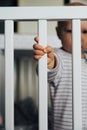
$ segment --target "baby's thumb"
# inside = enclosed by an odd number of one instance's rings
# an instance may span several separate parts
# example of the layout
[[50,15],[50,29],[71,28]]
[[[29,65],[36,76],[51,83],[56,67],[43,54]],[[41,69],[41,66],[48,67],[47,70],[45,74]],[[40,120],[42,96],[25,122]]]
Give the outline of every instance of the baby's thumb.
[[38,36],[33,39],[38,43],[39,41],[39,37]]

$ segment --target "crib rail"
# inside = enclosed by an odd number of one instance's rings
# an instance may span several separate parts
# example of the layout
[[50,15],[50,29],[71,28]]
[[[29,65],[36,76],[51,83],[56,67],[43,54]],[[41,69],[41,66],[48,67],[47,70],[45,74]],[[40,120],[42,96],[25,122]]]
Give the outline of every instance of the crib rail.
[[[14,101],[13,96],[14,98],[13,92],[14,88],[13,77],[14,72],[13,71],[14,65],[13,57],[14,57],[13,53],[14,47],[13,42],[13,22],[18,20],[35,21],[37,20],[39,25],[39,31],[40,43],[43,43],[40,45],[42,45],[46,46],[47,40],[47,20],[55,20],[60,19],[58,20],[65,19],[72,19],[73,29],[73,74],[73,130],[82,130],[82,119],[81,100],[81,82],[77,82],[77,81],[81,81],[81,57],[80,59],[81,54],[80,54],[81,44],[78,44],[78,47],[75,48],[76,44],[74,43],[79,42],[80,42],[80,19],[86,19],[87,17],[87,8],[85,7],[74,7],[70,6],[72,7],[0,7],[0,20],[5,20],[5,80],[6,96],[5,103],[6,101],[5,107],[6,105],[6,130],[14,130],[14,105]],[[45,69],[47,65],[46,56],[46,55],[40,60],[39,65],[39,110],[39,130],[46,130],[48,129],[47,124],[47,70]],[[74,33],[75,30],[78,33]],[[77,111],[77,106],[79,106],[78,109]],[[77,66],[78,64],[79,62],[79,66]],[[77,52],[79,53],[74,53]],[[77,54],[78,54],[80,55],[76,55]],[[42,66],[44,65],[45,67]]]
[[38,6],[40,7],[0,7],[0,19],[3,20],[12,20],[10,19],[15,20],[33,20],[35,21],[39,19],[55,20],[58,19],[85,19],[87,18],[86,13],[87,15],[87,8],[85,5],[84,7],[82,6],[83,7],[79,6],[81,7],[76,6],[72,7],[74,6],[67,7],[67,6],[65,7],[61,6],[57,7],[59,6],[51,6],[53,7],[49,6],[51,7],[47,6],[44,7],[40,6],[42,7]]

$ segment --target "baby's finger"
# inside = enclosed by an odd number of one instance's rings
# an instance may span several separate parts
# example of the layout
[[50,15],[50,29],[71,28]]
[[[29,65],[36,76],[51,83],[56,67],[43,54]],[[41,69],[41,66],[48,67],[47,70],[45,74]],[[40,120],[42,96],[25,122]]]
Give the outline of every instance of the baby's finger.
[[39,55],[34,55],[34,59],[37,60],[38,60],[43,56]]
[[43,51],[39,50],[33,50],[34,55],[39,55],[43,56],[45,53]]
[[38,36],[33,39],[38,43],[39,41],[39,37]]
[[34,44],[33,47],[33,48],[37,50],[41,50],[44,51],[44,47],[38,44]]
[[47,61],[47,65],[49,69],[52,69],[54,66],[54,59],[52,62],[52,59],[48,58]]
[[47,58],[47,64],[49,65],[51,63],[51,59],[49,58]]
[[54,49],[52,47],[48,46],[46,48],[47,53],[47,57],[53,59],[54,57]]
[[47,52],[47,56],[52,59],[54,58],[54,53],[53,52],[49,52],[48,54]]
[[47,46],[45,49],[47,52],[48,53],[52,52],[53,54],[54,50],[51,46]]

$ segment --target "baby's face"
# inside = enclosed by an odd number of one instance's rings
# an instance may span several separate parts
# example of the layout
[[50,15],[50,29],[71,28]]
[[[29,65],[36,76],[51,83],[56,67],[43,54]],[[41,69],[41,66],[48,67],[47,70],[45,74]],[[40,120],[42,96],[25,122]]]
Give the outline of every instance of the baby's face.
[[[67,21],[67,25],[62,29],[61,38],[62,44],[64,49],[69,52],[72,53],[72,26],[71,21]],[[86,52],[87,48],[87,21],[83,20],[85,21],[81,21],[81,45],[82,57],[84,57],[84,54],[83,54],[85,50]],[[76,44],[78,44],[77,42]]]

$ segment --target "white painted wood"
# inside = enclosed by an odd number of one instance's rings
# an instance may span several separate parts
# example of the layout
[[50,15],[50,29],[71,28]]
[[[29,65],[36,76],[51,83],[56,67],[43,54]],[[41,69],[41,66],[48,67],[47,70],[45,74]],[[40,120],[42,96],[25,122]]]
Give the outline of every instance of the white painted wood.
[[13,44],[13,29],[14,31],[13,26],[13,21],[9,20],[5,21],[5,124],[6,130],[14,130],[14,59]]
[[[48,130],[48,112],[47,107],[48,109],[48,101],[47,92],[48,94],[47,89],[48,89],[47,86],[47,55],[45,54],[39,61],[39,130]],[[45,47],[46,47],[47,43],[47,21],[45,20],[39,20],[39,35],[40,41],[39,39],[39,44]]]
[[82,92],[81,87],[81,36],[80,32],[81,34],[80,24],[80,20],[73,20],[72,22],[73,26],[72,24],[73,28],[73,38],[72,36],[73,42],[73,123],[74,127],[73,130],[82,130],[82,99],[81,90]]
[[51,6],[50,7],[48,6],[39,6],[35,7],[0,7],[0,21],[2,18],[2,20],[6,19],[11,20],[11,19],[16,20],[27,20],[29,19],[34,21],[40,19],[47,19],[51,20],[60,19],[74,19],[72,18],[77,19],[79,18],[83,19],[87,18],[87,7],[85,6],[61,6],[57,7],[59,6],[53,6],[55,7]]

